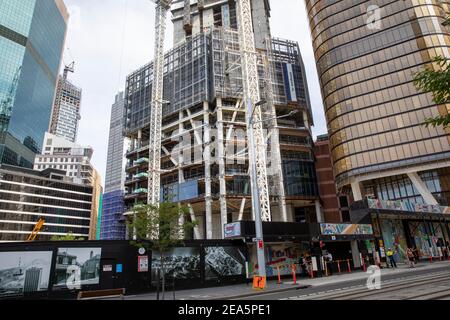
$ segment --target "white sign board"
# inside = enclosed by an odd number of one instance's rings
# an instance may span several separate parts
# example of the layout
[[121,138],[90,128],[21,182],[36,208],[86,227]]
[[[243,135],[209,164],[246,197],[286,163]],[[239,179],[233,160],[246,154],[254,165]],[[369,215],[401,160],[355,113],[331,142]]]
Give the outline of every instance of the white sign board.
[[225,238],[229,238],[240,237],[241,235],[241,225],[240,221],[239,222],[227,224],[224,226],[225,230],[224,235],[225,233]]
[[113,266],[111,265],[104,265],[103,268],[103,272],[112,272],[113,268]]
[[318,271],[318,266],[317,259],[316,257],[312,257],[312,265],[313,271]]
[[147,256],[139,256],[138,259],[138,272],[148,272],[149,270],[149,257]]

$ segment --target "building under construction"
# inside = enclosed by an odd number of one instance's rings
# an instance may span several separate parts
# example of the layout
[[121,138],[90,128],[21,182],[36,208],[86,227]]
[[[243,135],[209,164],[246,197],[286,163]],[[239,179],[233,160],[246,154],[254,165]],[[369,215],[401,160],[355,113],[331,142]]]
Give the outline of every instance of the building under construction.
[[[174,48],[165,54],[163,120],[162,124],[161,199],[183,203],[191,208],[191,218],[199,222],[192,236],[196,239],[216,239],[225,238],[225,225],[235,222],[253,220],[247,143],[246,138],[246,109],[243,105],[243,86],[240,44],[237,28],[236,4],[234,0],[226,1],[215,0],[195,1],[174,1],[171,8],[174,27]],[[271,206],[271,222],[321,223],[321,215],[314,162],[311,127],[313,123],[304,68],[299,48],[296,42],[271,37],[269,24],[270,8],[268,0],[252,0],[252,9],[255,34],[255,45],[257,49],[263,124],[267,141],[267,155],[269,194]],[[150,115],[152,96],[153,64],[149,63],[127,77],[124,118],[124,134],[132,141],[127,154],[125,202],[130,209],[136,204],[146,202],[148,194]]]

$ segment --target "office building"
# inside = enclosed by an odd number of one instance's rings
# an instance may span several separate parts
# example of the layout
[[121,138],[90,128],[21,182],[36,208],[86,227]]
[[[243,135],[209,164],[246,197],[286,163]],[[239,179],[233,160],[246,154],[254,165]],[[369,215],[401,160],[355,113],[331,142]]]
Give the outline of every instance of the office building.
[[[242,108],[242,76],[235,1],[201,1],[185,7],[184,1],[175,1],[172,7],[174,30],[174,46],[165,56],[164,100],[169,101],[163,108],[163,122],[161,200],[180,202],[191,207],[190,218],[199,222],[191,237],[198,239],[219,239],[224,237],[226,225],[234,222],[253,221],[248,159],[245,151],[246,139],[245,108]],[[315,174],[311,128],[313,124],[303,64],[298,44],[292,41],[270,37],[270,29],[262,24],[255,23],[260,76],[262,109],[265,128],[268,132],[268,162],[268,176],[270,193],[272,222],[297,223],[317,222],[316,203],[319,199]],[[132,144],[127,152],[125,203],[129,209],[138,203],[147,201],[148,188],[150,111],[153,64],[151,63],[128,75],[126,88],[124,126],[126,136]],[[253,21],[268,21],[270,13],[268,1],[253,0]],[[264,64],[265,56],[270,63]]]
[[44,153],[36,155],[34,166],[34,170],[43,170],[50,168],[66,171],[67,176],[76,183],[79,183],[91,185],[94,183],[94,172],[95,170],[91,162],[93,151],[92,147],[78,145],[69,141],[64,138],[53,135],[46,132],[44,142]]
[[107,159],[105,183],[105,193],[103,196],[103,204],[101,230],[101,240],[124,240],[126,228],[123,215],[126,210],[124,199],[125,166],[126,162],[125,155],[125,139],[123,135],[123,123],[124,117],[123,115],[125,103],[124,93],[121,92],[116,95],[114,104],[112,105]]
[[89,239],[93,198],[93,186],[73,183],[66,175],[64,171],[49,168],[41,171],[37,171],[25,168],[2,165],[0,169],[0,242],[14,242],[25,241],[31,233],[39,219],[43,218],[45,222],[44,227],[38,235],[36,241],[48,241],[54,236],[65,236],[70,233],[79,238]]
[[48,0],[44,1],[34,0],[2,0],[0,8],[0,163],[32,168],[35,155],[42,151],[42,142],[49,125],[56,88],[62,54],[64,47],[68,16],[66,8],[62,0]]
[[345,194],[339,194],[336,188],[336,183],[334,178],[328,134],[318,136],[314,146],[315,163],[318,183],[318,187],[323,215],[322,222],[331,223],[346,223],[350,222],[350,211],[349,213],[350,201],[349,196]]
[[[377,244],[382,248],[396,247],[399,259],[405,256],[406,247],[417,247],[422,256],[438,255],[439,247],[449,239],[448,223],[441,223],[450,201],[450,128],[424,126],[425,119],[448,114],[450,105],[435,105],[432,94],[418,91],[413,82],[414,74],[430,66],[433,59],[438,56],[449,58],[450,29],[442,24],[449,12],[449,1],[423,1],[417,0],[395,1],[346,1],[332,2],[323,0],[313,1],[306,0],[318,73],[321,85],[330,140],[331,153],[338,192],[352,194],[355,201],[365,201],[368,217],[372,214],[375,233],[379,240]],[[362,209],[360,203],[355,209]]]
[[50,128],[49,132],[59,137],[63,137],[69,141],[75,143],[76,141],[79,122],[81,118],[80,112],[81,106],[82,90],[70,82],[67,78],[68,69],[66,68],[64,75],[59,77],[55,99],[53,106]]

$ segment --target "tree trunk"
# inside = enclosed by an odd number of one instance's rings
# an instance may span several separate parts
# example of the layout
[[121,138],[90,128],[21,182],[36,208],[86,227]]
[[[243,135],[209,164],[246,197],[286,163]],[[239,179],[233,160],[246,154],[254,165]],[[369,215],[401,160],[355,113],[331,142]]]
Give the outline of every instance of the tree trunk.
[[164,258],[164,254],[162,250],[160,253],[161,261],[162,279],[162,300],[165,300],[165,273]]

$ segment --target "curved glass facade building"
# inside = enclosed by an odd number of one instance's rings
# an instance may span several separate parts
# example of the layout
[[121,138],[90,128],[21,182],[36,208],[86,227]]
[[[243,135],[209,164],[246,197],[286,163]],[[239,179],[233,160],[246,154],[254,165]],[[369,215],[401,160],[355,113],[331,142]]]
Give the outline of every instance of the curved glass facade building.
[[[450,1],[432,0],[409,0],[403,1],[381,0],[374,1],[360,0],[347,1],[321,0],[306,0],[314,50],[323,96],[336,180],[339,188],[351,185],[355,199],[359,201],[362,196],[381,194],[379,190],[373,190],[374,179],[396,176],[395,180],[404,179],[408,174],[416,188],[411,190],[411,197],[421,193],[426,203],[434,203],[427,200],[419,186],[430,174],[436,177],[441,195],[439,201],[449,202],[448,184],[450,160],[450,129],[423,126],[425,119],[448,114],[450,105],[435,105],[432,94],[419,92],[413,84],[413,75],[427,67],[440,68],[430,63],[435,56],[450,57],[450,28],[442,24],[449,13]],[[405,187],[402,192],[393,193],[389,200],[409,197]]]
[[64,46],[68,15],[66,8],[62,0],[0,0],[0,163],[32,168],[33,161],[36,153],[40,153],[45,132],[48,130],[59,69]]

